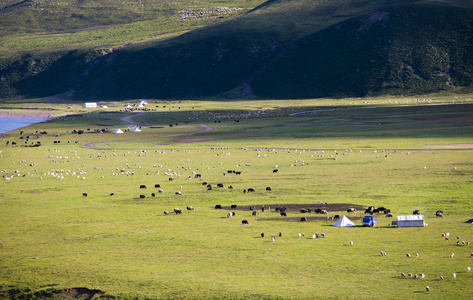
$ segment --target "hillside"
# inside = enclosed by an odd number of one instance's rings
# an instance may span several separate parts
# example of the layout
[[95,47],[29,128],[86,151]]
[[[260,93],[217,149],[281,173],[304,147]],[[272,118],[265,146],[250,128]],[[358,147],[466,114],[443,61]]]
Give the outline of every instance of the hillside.
[[[192,10],[202,16],[208,7],[233,7],[228,13],[211,11],[213,19],[201,18],[197,20],[177,21],[176,17],[185,8],[170,8],[173,2],[152,6],[153,1],[142,1],[149,9],[133,8],[133,11],[113,6],[112,1],[96,2],[109,4],[93,9],[79,8],[70,7],[64,10],[65,18],[55,18],[55,26],[38,17],[34,18],[29,15],[38,1],[24,1],[16,5],[4,6],[0,14],[11,19],[17,14],[35,21],[33,28],[24,29],[20,23],[0,24],[10,33],[0,37],[1,41],[10,41],[19,48],[15,55],[2,48],[0,63],[0,97],[46,97],[64,93],[74,99],[92,99],[103,100],[141,98],[199,98],[212,97],[235,98],[302,98],[413,94],[460,90],[473,86],[473,1],[397,1],[343,1],[281,1],[219,3],[194,2]],[[40,32],[48,32],[44,36],[44,50],[37,49],[38,43],[27,44],[22,36],[29,35],[35,42],[42,41]],[[81,22],[64,22],[80,12],[84,15]],[[101,18],[105,11],[111,12],[107,18]],[[67,38],[61,48],[61,39],[64,34]],[[41,1],[41,6],[50,1]]]

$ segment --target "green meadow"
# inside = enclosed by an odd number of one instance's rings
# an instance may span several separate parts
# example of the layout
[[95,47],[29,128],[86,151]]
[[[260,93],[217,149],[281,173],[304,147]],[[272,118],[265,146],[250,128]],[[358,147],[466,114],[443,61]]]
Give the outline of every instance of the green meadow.
[[[16,104],[1,102],[0,112],[48,111],[55,114],[55,119],[1,135],[0,156],[0,299],[84,299],[94,291],[93,299],[415,299],[429,298],[467,299],[473,297],[473,274],[466,269],[473,265],[473,230],[466,221],[473,218],[473,105],[471,95],[399,98],[286,100],[276,101],[171,101],[149,100],[145,110],[126,111],[122,102],[103,103],[109,108],[86,109],[77,104],[26,102]],[[419,209],[426,220],[426,227],[400,228],[390,225],[397,216],[410,215]],[[360,226],[367,206],[390,208],[393,218],[377,213],[378,225],[373,228]],[[332,227],[334,215],[345,215],[356,224],[355,228]],[[329,209],[336,204],[359,208],[354,212]],[[402,277],[400,273],[425,274],[425,279]],[[281,216],[275,209],[287,205],[287,217]],[[315,208],[327,208],[327,215],[313,213]],[[443,210],[444,218],[435,217],[436,210]],[[112,134],[117,127],[125,130],[123,134]],[[300,213],[301,208],[311,208],[311,213]],[[325,233],[325,238],[312,238],[317,233]],[[139,126],[142,132],[126,131]],[[174,214],[174,208],[182,209],[182,214]],[[448,241],[441,235],[448,232],[450,236]],[[251,187],[255,192],[243,192]]]

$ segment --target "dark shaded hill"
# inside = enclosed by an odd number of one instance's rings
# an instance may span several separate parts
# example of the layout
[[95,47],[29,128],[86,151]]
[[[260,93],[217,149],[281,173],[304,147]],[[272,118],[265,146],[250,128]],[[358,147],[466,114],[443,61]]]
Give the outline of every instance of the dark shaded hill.
[[0,70],[0,97],[22,96],[27,97],[42,97],[68,92],[76,99],[108,100],[138,98],[190,98],[223,97],[302,98],[413,94],[421,94],[473,86],[473,9],[469,3],[463,2],[464,6],[440,2],[413,3],[422,1],[401,1],[407,5],[386,5],[394,1],[357,1],[339,0],[330,5],[310,5],[304,2],[271,1],[243,16],[221,23],[195,30],[170,40],[108,50],[80,50],[30,55]]

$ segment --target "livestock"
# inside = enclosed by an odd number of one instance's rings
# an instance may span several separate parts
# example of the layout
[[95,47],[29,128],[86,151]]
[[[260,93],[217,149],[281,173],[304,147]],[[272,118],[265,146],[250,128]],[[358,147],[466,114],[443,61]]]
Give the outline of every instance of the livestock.
[[217,186],[218,187],[223,188],[223,184],[222,183],[218,183]]
[[232,213],[228,213],[227,216],[227,218],[231,218],[233,216]]
[[347,210],[348,214],[350,212],[354,212],[357,210],[354,208],[348,208]]
[[384,215],[385,214],[391,213],[391,210],[389,209],[384,209],[383,213],[384,211]]
[[215,205],[215,209],[222,209],[222,206],[220,205]]
[[176,214],[177,215],[178,214],[182,214],[182,210],[178,208],[175,208],[174,211]]
[[190,210],[194,211],[196,209],[192,206],[187,206],[186,209],[192,211]]
[[420,215],[420,213],[421,215],[420,210],[414,210],[413,213],[413,215]]
[[238,171],[234,173],[237,175],[241,175],[241,173],[242,172]]
[[183,194],[179,191],[175,192],[175,195],[181,195]]
[[169,215],[169,212],[168,211],[164,211],[164,213],[165,215]]
[[237,207],[237,205],[233,204],[232,206],[231,204],[231,209],[236,209]]
[[308,211],[308,209],[303,209],[299,211],[302,213],[307,213]]
[[440,210],[436,212],[436,217],[443,217],[443,211],[440,211]]
[[138,197],[140,197],[140,199],[146,198],[147,197],[143,194],[142,194]]
[[110,196],[113,196],[114,194],[115,193],[110,193]]
[[307,220],[307,218],[306,217],[302,217],[300,220],[300,222],[306,222]]
[[322,209],[317,208],[316,210],[315,208],[315,213],[319,214],[322,213]]
[[407,252],[406,257],[410,258],[412,256],[408,253]]
[[336,215],[332,218],[335,219],[339,219],[341,217],[338,215]]
[[196,173],[195,178],[200,178],[203,176],[201,174],[197,174]]
[[255,206],[251,206],[250,205],[249,210],[251,210],[251,211],[255,209]]
[[278,169],[275,169],[274,168],[273,173],[277,173],[278,171]]
[[155,184],[155,188],[160,188],[161,187],[160,184]]
[[248,225],[249,224],[247,220],[242,220],[242,224],[244,225]]
[[256,216],[257,214],[256,210],[255,212],[254,210],[252,213],[253,216]]
[[390,213],[388,213],[388,215],[387,213],[385,217],[392,217],[394,216]]
[[271,187],[266,187],[266,191],[271,191]]
[[264,233],[261,233],[261,237],[264,238]]
[[228,189],[233,189],[233,187],[234,186],[230,185],[229,184]]
[[155,195],[157,194],[153,193],[151,195],[153,198],[157,196]]
[[87,197],[88,196],[87,193],[83,193],[82,195],[83,197]]
[[248,188],[248,192],[255,192],[254,188]]
[[159,193],[163,193],[165,192],[161,189],[159,189],[158,191]]
[[429,286],[426,286],[426,291],[429,292],[430,290]]
[[287,215],[286,212],[280,212],[280,215],[284,217],[288,216]]
[[140,189],[146,189],[147,188],[146,185],[140,185]]
[[353,246],[354,242],[353,244],[353,241],[350,241],[350,245]]
[[321,214],[328,214],[328,211],[327,210],[323,210],[322,209]]

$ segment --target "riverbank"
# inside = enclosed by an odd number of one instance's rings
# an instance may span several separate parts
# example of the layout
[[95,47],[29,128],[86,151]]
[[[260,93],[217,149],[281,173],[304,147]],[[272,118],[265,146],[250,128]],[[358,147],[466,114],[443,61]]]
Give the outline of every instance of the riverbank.
[[8,132],[34,124],[48,121],[54,118],[54,114],[47,112],[32,112],[10,113],[0,112],[0,134],[8,133]]
[[10,112],[0,112],[0,118],[41,118],[50,119],[54,118],[54,113],[52,112],[20,112],[16,113]]

